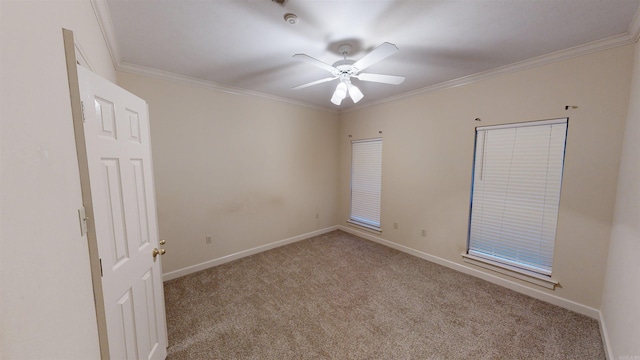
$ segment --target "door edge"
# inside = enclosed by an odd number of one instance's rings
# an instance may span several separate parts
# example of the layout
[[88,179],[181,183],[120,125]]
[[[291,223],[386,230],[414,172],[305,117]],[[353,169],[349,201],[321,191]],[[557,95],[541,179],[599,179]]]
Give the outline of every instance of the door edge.
[[99,346],[101,359],[106,360],[110,359],[105,308],[101,276],[101,268],[95,226],[92,197],[91,192],[85,139],[82,107],[77,69],[76,48],[73,31],[62,28],[70,96],[71,108],[81,188],[82,201],[86,211],[87,220],[87,240],[97,324]]

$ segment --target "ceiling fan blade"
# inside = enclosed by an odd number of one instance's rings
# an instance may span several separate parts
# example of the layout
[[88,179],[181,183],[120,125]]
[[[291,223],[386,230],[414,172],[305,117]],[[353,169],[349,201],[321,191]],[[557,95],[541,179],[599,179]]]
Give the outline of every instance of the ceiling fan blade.
[[356,73],[363,70],[376,63],[399,51],[396,45],[386,42],[385,42],[379,46],[366,55],[364,57],[353,64],[353,67],[356,68]]
[[406,78],[401,76],[387,75],[367,73],[362,73],[354,76],[355,77],[362,81],[366,81],[382,83],[389,84],[397,85],[403,83]]
[[309,56],[305,54],[295,54],[293,57],[296,59],[310,64],[325,70],[331,73],[335,76],[338,75],[338,70],[334,67],[321,61]]
[[294,90],[300,89],[308,87],[319,84],[337,79],[338,77],[336,76],[334,77],[326,78],[303,84],[292,88]]

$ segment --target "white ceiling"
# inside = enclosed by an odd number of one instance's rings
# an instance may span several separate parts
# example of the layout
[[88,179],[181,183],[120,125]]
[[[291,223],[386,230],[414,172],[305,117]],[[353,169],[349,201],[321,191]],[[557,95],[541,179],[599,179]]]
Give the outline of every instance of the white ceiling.
[[[635,18],[640,0],[426,0],[422,1],[362,0],[289,0],[284,7],[270,0],[93,0],[119,70],[182,76],[202,81],[225,90],[263,95],[336,111],[355,107],[351,99],[345,99],[339,108],[329,101],[337,81],[293,91],[294,86],[327,77],[328,72],[291,58],[295,53],[304,53],[330,64],[341,59],[336,47],[349,42],[354,48],[349,57],[357,60],[384,41],[396,44],[400,52],[367,69],[367,72],[405,76],[407,81],[397,86],[354,80],[366,97],[356,106],[367,105],[390,98],[466,81],[497,73],[635,41],[640,26]],[[299,18],[298,25],[289,25],[282,17],[287,13],[295,13]]]

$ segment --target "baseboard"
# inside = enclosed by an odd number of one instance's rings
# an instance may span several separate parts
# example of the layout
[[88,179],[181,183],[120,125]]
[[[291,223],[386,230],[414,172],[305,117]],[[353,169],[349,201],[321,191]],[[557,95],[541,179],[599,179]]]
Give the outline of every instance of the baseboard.
[[338,229],[403,252],[466,274],[477,277],[490,282],[549,303],[562,307],[575,312],[595,319],[600,321],[600,311],[594,308],[535,289],[523,285],[494,275],[490,273],[485,272],[448,260],[389,241],[376,236],[347,226],[339,225]]
[[303,234],[256,247],[218,258],[169,272],[162,275],[164,281],[175,279],[180,277],[219,265],[262,252],[282,246],[330,232],[338,229],[338,226],[333,226]]
[[599,322],[599,326],[602,339],[605,352],[606,359],[609,360],[614,360],[615,358],[610,344],[609,337],[604,316],[601,311],[598,311],[599,319],[598,317]]

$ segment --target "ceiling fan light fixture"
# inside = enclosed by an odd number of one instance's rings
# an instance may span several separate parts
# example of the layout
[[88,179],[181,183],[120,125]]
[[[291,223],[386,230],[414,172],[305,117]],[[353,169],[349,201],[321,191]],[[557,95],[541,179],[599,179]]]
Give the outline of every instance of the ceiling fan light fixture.
[[350,96],[354,103],[358,103],[364,96],[360,89],[356,86],[349,83],[348,90]]
[[342,104],[341,103],[343,99],[338,96],[336,96],[336,92],[335,91],[331,99],[331,101],[332,103],[338,106]]
[[337,86],[331,99],[331,102],[337,105],[340,105],[343,99],[346,98],[348,89],[347,85],[342,81],[337,85]]
[[341,98],[342,99],[346,98],[348,89],[347,84],[346,86],[345,82],[340,82],[337,86],[334,94]]
[[336,94],[340,94],[338,95],[343,99],[346,97],[348,88],[345,82],[343,81],[342,81],[337,85],[336,90]]

